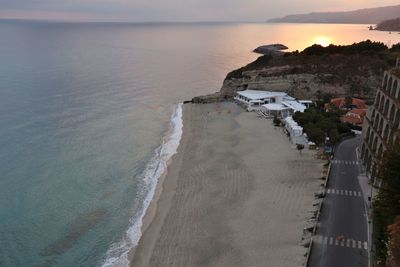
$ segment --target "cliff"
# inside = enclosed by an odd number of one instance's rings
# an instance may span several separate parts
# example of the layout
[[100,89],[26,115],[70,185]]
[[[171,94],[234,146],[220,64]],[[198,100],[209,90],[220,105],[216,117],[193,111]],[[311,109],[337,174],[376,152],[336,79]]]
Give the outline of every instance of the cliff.
[[342,96],[349,95],[370,100],[374,98],[377,88],[381,85],[383,71],[395,63],[396,56],[398,52],[390,50],[383,44],[368,41],[348,46],[330,46],[326,48],[316,45],[308,48],[301,52],[286,53],[282,56],[273,57],[268,55],[261,56],[255,61],[243,67],[228,74],[220,91],[214,95],[194,98],[193,101],[198,103],[219,101],[232,99],[237,91],[246,89],[279,91],[288,92],[291,96],[301,99],[310,99],[315,100],[325,94],[330,94],[336,96]]
[[272,19],[267,22],[282,23],[338,23],[361,24],[377,24],[382,21],[398,17],[400,13],[400,5],[395,6],[391,6],[375,8],[362,9],[353,11],[341,12],[315,12],[307,14],[303,14],[289,15],[285,17],[281,18]]
[[395,19],[389,20],[387,20],[382,22],[377,25],[376,30],[385,31],[395,31],[400,32],[400,17]]

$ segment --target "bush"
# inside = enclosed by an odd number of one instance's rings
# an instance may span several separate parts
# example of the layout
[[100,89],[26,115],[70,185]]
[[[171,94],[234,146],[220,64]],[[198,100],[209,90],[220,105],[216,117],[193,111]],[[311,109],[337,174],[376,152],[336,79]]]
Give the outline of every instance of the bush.
[[302,127],[308,136],[309,140],[319,145],[324,144],[326,137],[330,138],[332,144],[339,142],[343,137],[347,135],[352,134],[350,127],[340,121],[340,112],[326,112],[319,110],[315,108],[309,108],[304,113],[296,112],[293,117],[296,122]]
[[378,172],[378,178],[383,181],[383,185],[380,189],[374,201],[374,208],[373,212],[374,220],[374,242],[376,249],[376,258],[381,261],[385,262],[387,254],[387,246],[389,238],[388,226],[394,223],[395,219],[400,213],[400,144],[398,143],[389,147],[384,156]]
[[398,44],[393,45],[391,49],[390,50],[390,51],[395,52],[400,52],[400,43],[396,43]]
[[327,48],[317,44],[312,45],[312,46],[307,48],[300,54],[311,55],[321,56],[322,55],[343,54],[350,55],[355,54],[372,55],[377,53],[383,51],[387,50],[388,48],[384,43],[378,42],[373,42],[369,40],[345,46],[337,45],[330,44]]
[[273,123],[275,126],[280,126],[281,124],[281,120],[276,116],[274,116]]
[[246,66],[228,73],[226,79],[232,79],[237,78],[235,79],[242,78],[243,78],[243,72],[250,70],[253,70],[261,68],[267,66],[270,61],[272,60],[272,56],[270,55],[263,55],[258,58],[253,62],[247,65]]

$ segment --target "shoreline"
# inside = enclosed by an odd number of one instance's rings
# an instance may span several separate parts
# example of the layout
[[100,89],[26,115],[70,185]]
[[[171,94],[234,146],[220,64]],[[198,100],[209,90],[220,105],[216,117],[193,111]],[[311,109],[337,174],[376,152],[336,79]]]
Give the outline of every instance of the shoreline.
[[122,239],[111,246],[107,252],[106,257],[101,267],[120,266],[129,266],[144,231],[151,222],[156,210],[158,200],[162,191],[159,185],[162,184],[168,172],[168,167],[171,163],[174,156],[178,153],[178,149],[183,135],[183,104],[180,103],[175,106],[175,109],[171,117],[169,130],[166,132],[161,141],[161,145],[155,150],[155,154],[147,164],[141,176],[142,181],[147,191],[145,192],[142,206],[137,217],[133,217],[131,223],[125,233],[125,235]]
[[[287,169],[275,174],[288,181],[277,180],[273,176],[270,181],[263,179],[263,174],[268,168],[265,164],[271,164],[270,160],[260,158],[269,154],[263,148],[275,150],[273,154],[284,153],[270,146],[276,141],[284,152],[299,158],[298,153],[281,132],[274,129],[270,121],[257,118],[256,114],[246,112],[232,103],[223,103],[221,108],[214,104],[188,104],[183,106],[183,132],[177,152],[169,161],[166,172],[159,178],[155,194],[143,220],[142,235],[137,246],[129,252],[130,266],[157,266],[169,258],[174,265],[199,266],[205,265],[228,266],[240,263],[250,266],[267,259],[272,263],[279,264],[301,265],[307,248],[301,246],[302,229],[306,226],[307,212],[312,206],[313,194],[319,187],[319,175],[323,165],[312,157],[311,153],[304,153],[304,163],[313,168],[311,172],[296,162],[300,171],[313,176],[312,182],[309,178],[299,184],[303,192],[290,189],[300,182],[287,176]],[[270,136],[257,133],[254,138],[248,137],[249,129],[245,126],[255,127],[258,123],[263,124],[258,130],[267,130]],[[285,207],[290,209],[300,204],[304,204],[292,211],[302,208],[304,212],[288,219],[286,212],[278,211]],[[286,202],[276,191],[294,199]],[[264,143],[266,147],[257,149],[259,141],[273,141]],[[249,221],[242,217],[246,213],[255,220]],[[258,187],[264,188],[271,195],[265,195]],[[213,161],[205,162],[210,157],[215,156],[217,163]],[[275,203],[281,201],[282,206],[276,210]],[[259,238],[267,232],[270,238]],[[267,253],[263,250],[268,248],[273,252]],[[264,209],[265,205],[270,206],[271,210]],[[274,214],[274,219],[269,218],[270,213]],[[285,234],[289,228],[291,235]],[[214,187],[206,186],[215,183]],[[250,156],[245,155],[247,149]]]
[[[133,260],[141,262],[141,258],[150,256],[145,254],[146,251],[140,251],[138,254],[137,251],[143,241],[145,235],[147,231],[151,224],[156,224],[158,220],[163,220],[166,215],[164,211],[170,203],[171,199],[171,193],[173,193],[175,185],[176,185],[177,179],[174,179],[175,175],[174,170],[170,170],[170,167],[173,161],[176,165],[181,166],[182,158],[182,144],[187,137],[186,131],[185,129],[186,125],[184,117],[185,117],[185,106],[187,105],[182,105],[182,121],[183,123],[182,134],[179,145],[176,152],[167,162],[167,167],[164,173],[160,177],[156,186],[155,194],[149,206],[143,219],[143,224],[141,230],[142,234],[138,244],[128,252],[128,258],[130,263],[129,266],[133,266]],[[167,180],[169,181],[165,181],[169,173],[172,178]],[[153,241],[151,237],[149,237],[147,242]],[[175,170],[180,168],[178,166]],[[155,216],[158,215],[158,218]]]

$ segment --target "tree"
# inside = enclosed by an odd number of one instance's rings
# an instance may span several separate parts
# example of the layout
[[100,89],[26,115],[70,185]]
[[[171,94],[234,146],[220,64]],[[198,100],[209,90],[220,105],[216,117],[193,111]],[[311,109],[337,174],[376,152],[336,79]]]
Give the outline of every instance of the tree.
[[394,223],[388,227],[389,236],[388,249],[388,255],[387,266],[389,267],[393,267],[400,266],[400,216],[397,216]]
[[346,96],[345,99],[345,105],[346,109],[351,109],[352,105],[352,97],[348,96]]
[[296,144],[296,147],[300,154],[301,154],[302,150],[305,148],[303,144]]
[[376,249],[376,258],[382,262],[386,262],[388,249],[389,233],[389,225],[391,225],[395,222],[395,218],[400,214],[400,143],[398,142],[388,148],[388,149],[385,153],[379,168],[377,178],[381,180],[383,183],[374,201],[374,208],[373,212],[374,220],[374,241]]
[[281,122],[281,120],[276,116],[274,116],[273,122],[275,126],[278,126],[276,127],[280,126]]

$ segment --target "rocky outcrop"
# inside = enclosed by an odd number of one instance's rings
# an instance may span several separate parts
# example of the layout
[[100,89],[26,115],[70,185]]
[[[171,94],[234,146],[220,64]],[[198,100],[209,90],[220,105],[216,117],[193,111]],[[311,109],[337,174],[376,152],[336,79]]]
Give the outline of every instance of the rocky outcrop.
[[228,99],[227,98],[227,97],[222,95],[220,92],[218,92],[213,94],[202,96],[194,97],[191,102],[194,103],[202,103],[204,104],[209,103],[220,102]]
[[304,74],[295,74],[268,76],[263,76],[264,70],[260,71],[254,71],[247,78],[229,80],[225,80],[222,88],[221,89],[221,94],[231,98],[234,96],[237,91],[248,89],[257,90],[280,91],[285,92],[294,97],[300,99],[314,99],[318,91],[325,92],[330,92],[335,95],[343,95],[349,88],[345,85],[341,85],[326,83],[325,80],[330,80],[334,77],[329,74],[321,74],[321,75],[302,73]]
[[222,96],[226,96],[227,98],[231,98],[239,91],[249,89],[256,90],[283,91],[296,98],[301,99],[314,99],[320,94],[328,93],[339,96],[349,94],[365,98],[379,86],[381,79],[379,76],[371,75],[361,76],[358,75],[345,78],[337,75],[337,73],[311,73],[299,71],[304,66],[288,66],[266,68],[264,69],[243,72],[243,77],[239,78],[227,79],[224,82],[220,92]]
[[276,56],[280,56],[284,54],[285,53],[281,50],[287,50],[288,48],[287,46],[280,44],[273,44],[269,45],[264,45],[256,48],[253,52],[266,55]]
[[383,71],[389,68],[394,57],[389,49],[383,45],[368,41],[348,46],[331,46],[327,48],[319,47],[311,47],[301,52],[286,53],[282,56],[274,57],[267,55],[261,56],[255,61],[243,67],[228,74],[219,92],[213,95],[193,98],[194,103],[205,103],[232,99],[238,91],[249,89],[256,90],[281,91],[299,99],[308,99],[315,100],[326,94],[334,96],[351,96],[373,101],[377,89],[381,84]]
[[400,32],[400,17],[395,19],[389,20],[384,21],[380,23],[379,23],[375,29],[381,31],[395,31]]

